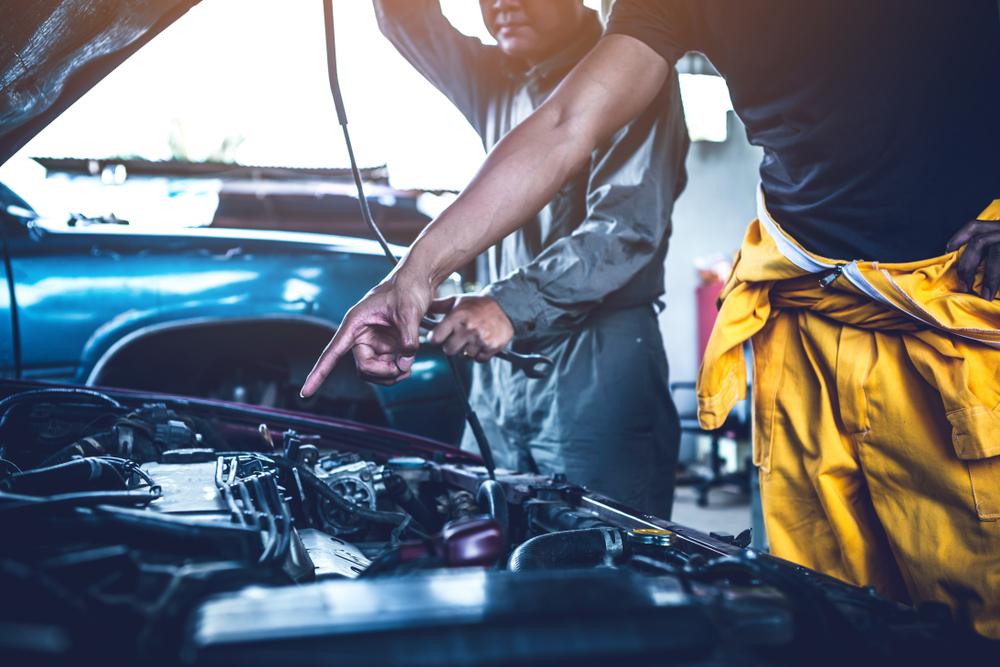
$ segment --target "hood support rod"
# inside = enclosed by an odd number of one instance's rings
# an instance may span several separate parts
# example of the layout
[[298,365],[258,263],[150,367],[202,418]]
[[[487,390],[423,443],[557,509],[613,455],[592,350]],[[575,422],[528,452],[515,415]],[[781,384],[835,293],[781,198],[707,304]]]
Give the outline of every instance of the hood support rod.
[[[333,0],[324,0],[324,14],[327,60],[329,81],[339,123],[342,128],[362,215],[389,262],[394,268],[398,260],[375,221],[365,194],[361,173],[358,167],[349,133],[347,116],[340,87],[337,67],[333,7]],[[466,420],[472,432],[490,479],[495,480],[495,464],[491,448],[480,421],[471,406],[460,369],[454,358],[447,356],[447,360],[453,374],[463,405]],[[433,327],[435,323],[425,318],[421,325]]]

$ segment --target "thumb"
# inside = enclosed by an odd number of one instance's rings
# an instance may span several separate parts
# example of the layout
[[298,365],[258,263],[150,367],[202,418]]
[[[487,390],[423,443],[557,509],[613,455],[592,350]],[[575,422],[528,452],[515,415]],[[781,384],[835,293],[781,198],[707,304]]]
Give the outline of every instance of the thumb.
[[341,358],[354,346],[358,329],[358,325],[353,318],[348,317],[337,331],[318,359],[306,379],[300,391],[300,397],[307,398],[316,393]]
[[452,310],[456,301],[456,296],[451,296],[435,299],[431,302],[428,313],[436,314],[446,314]]
[[409,359],[408,363],[412,363],[412,359],[417,354],[420,344],[419,336],[421,319],[424,314],[424,309],[411,304],[399,312],[396,319],[396,324],[399,340],[399,346],[397,360]]

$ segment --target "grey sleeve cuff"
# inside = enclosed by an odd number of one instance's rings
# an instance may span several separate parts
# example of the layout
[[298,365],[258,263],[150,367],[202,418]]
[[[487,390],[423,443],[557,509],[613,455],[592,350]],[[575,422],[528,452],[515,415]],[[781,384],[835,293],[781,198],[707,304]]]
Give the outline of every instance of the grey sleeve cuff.
[[549,325],[551,317],[546,311],[543,298],[536,288],[527,281],[524,272],[520,270],[485,287],[480,294],[493,298],[501,307],[512,323],[516,337],[529,337],[544,329]]

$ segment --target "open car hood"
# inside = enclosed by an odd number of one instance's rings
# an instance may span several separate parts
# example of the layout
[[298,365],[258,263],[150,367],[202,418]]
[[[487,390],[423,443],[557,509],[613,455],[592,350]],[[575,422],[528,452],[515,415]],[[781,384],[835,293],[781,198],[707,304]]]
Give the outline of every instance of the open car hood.
[[199,0],[11,0],[5,5],[0,28],[0,165],[4,162],[74,102],[128,57],[196,4]]

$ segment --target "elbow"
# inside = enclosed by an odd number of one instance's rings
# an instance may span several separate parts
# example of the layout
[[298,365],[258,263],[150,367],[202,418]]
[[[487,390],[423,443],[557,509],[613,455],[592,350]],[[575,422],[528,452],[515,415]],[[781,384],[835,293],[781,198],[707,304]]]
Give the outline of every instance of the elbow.
[[563,155],[565,166],[565,177],[575,173],[588,164],[592,154],[599,144],[599,137],[571,110],[556,105],[550,112],[549,132],[558,150]]
[[399,9],[394,11],[392,7],[394,3],[389,0],[374,0],[374,11],[378,27],[382,35],[391,40],[398,32],[396,22],[393,18],[393,14],[399,14]]
[[383,10],[381,2],[376,2],[375,7],[375,14],[377,25],[382,35],[387,38],[391,39],[394,32],[392,23]]

